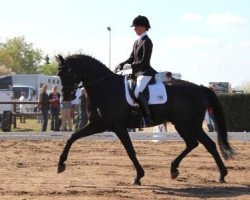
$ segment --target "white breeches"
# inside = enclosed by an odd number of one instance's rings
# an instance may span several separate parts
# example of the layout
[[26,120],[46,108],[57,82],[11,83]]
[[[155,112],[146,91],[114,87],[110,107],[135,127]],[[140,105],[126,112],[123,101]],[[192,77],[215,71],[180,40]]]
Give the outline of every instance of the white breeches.
[[136,98],[138,98],[139,93],[143,91],[149,82],[151,80],[152,76],[145,76],[141,75],[137,77],[137,80],[135,89],[134,93]]

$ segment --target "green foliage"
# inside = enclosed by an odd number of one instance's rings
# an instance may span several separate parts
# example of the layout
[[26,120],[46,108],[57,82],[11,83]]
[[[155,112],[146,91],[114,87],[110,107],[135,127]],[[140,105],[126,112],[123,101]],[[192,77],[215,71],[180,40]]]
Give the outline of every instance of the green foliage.
[[24,37],[15,37],[7,40],[6,43],[2,43],[0,47],[0,65],[4,66],[11,69],[11,71],[18,73],[37,73],[37,69],[38,69],[42,60],[42,51],[39,49],[34,48],[32,43],[28,43],[26,42]]
[[240,88],[246,93],[250,93],[250,81],[247,81],[243,82]]
[[219,97],[220,101],[222,105],[226,120],[227,126],[227,130],[230,131],[250,131],[250,94],[220,94]]
[[44,57],[45,62],[46,63],[41,66],[40,67],[38,71],[40,73],[47,75],[56,75],[57,73],[57,63],[55,59],[52,59],[52,63],[51,60],[47,54],[45,58]]
[[1,51],[1,49],[2,45],[0,43],[0,75],[4,75],[9,74],[13,71],[12,70],[10,67],[6,67],[5,64],[6,63],[11,63],[11,59],[10,55],[3,51]]
[[57,65],[54,61],[53,63],[45,64],[40,67],[38,72],[42,74],[49,75],[56,75],[57,73]]

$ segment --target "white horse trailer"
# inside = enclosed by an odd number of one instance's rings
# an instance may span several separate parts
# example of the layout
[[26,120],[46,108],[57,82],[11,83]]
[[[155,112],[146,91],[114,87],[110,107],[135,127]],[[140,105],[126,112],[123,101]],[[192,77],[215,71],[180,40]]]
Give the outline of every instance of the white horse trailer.
[[[58,89],[58,92],[61,93],[61,82],[59,77],[58,76],[54,76],[38,74],[17,74],[15,75],[8,75],[0,77],[0,101],[5,101],[18,100],[20,97],[22,92],[26,93],[25,94],[25,100],[28,101],[37,101],[41,92],[41,87],[45,84],[48,88],[47,93],[51,93],[52,86],[56,85]],[[12,110],[12,106],[8,104],[2,104],[0,109],[0,113],[1,113],[6,110]],[[31,108],[27,110],[32,110],[32,108]],[[31,107],[29,106],[27,105],[27,107]]]

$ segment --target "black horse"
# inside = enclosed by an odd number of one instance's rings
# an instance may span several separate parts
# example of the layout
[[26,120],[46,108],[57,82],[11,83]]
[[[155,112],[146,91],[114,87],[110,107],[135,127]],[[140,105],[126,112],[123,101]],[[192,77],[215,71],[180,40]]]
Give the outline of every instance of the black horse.
[[[68,140],[60,157],[58,165],[58,173],[63,172],[67,166],[64,163],[67,159],[69,151],[72,145],[77,139],[109,130],[114,132],[120,140],[125,148],[129,157],[133,163],[137,173],[133,184],[141,185],[140,179],[144,176],[144,171],[138,160],[130,138],[127,129],[131,124],[131,112],[133,108],[127,102],[125,98],[124,80],[124,76],[115,74],[111,71],[103,64],[90,56],[84,55],[75,55],[69,56],[65,59],[60,55],[56,57],[58,64],[58,75],[61,79],[62,85],[62,94],[64,99],[69,100],[74,96],[77,85],[82,81],[88,95],[88,101],[89,123],[81,130],[72,134]],[[226,127],[223,112],[218,98],[214,92],[205,87],[196,85],[189,82],[178,80],[174,80],[164,84],[168,93],[168,99],[167,103],[158,105],[150,105],[153,120],[156,124],[160,124],[170,120],[180,135],[184,140],[186,144],[186,148],[171,164],[171,175],[173,179],[179,175],[178,168],[181,161],[187,154],[197,147],[199,143],[203,144],[208,152],[212,155],[220,171],[219,181],[224,183],[224,179],[228,172],[216,148],[216,144],[207,135],[202,128],[205,113],[208,106],[212,106],[214,111],[216,123],[218,127],[218,143],[223,156],[225,159],[233,157],[234,151],[230,146],[228,142]]]

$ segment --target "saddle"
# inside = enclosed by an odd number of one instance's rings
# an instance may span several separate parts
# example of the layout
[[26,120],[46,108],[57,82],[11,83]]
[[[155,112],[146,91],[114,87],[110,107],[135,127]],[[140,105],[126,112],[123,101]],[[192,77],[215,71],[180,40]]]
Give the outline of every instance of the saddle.
[[[136,85],[136,77],[134,77],[131,73],[128,77],[128,83],[129,93],[133,99],[135,103],[136,101],[137,103],[137,100],[134,94],[135,89]],[[148,86],[144,89],[143,94],[148,102],[149,98],[149,90]],[[149,85],[155,84],[156,82],[154,77],[152,77],[148,84]]]
[[[130,128],[134,128],[138,127],[143,128],[141,127],[146,127],[145,121],[142,110],[139,106],[138,100],[137,99],[134,94],[134,92],[136,85],[136,79],[130,76],[125,76],[124,83],[125,87],[126,99],[128,103],[132,106],[130,119]],[[159,82],[156,82],[154,78],[152,78],[149,83],[147,87],[144,89],[143,93],[148,102],[149,105],[156,104],[163,104],[167,102],[167,94],[166,89],[163,83]]]
[[[144,89],[143,93],[148,102],[149,105],[156,104],[163,104],[167,102],[167,92],[165,86],[162,82],[156,82],[154,76],[150,81],[146,88]],[[136,79],[135,79],[129,75],[129,76],[126,75],[124,79],[125,93],[127,94],[125,94],[127,102],[132,106],[136,106],[137,102],[138,101],[134,95],[134,90],[136,86]]]

